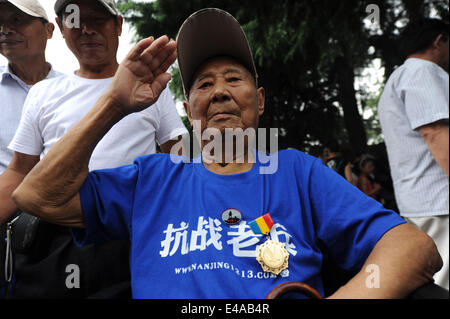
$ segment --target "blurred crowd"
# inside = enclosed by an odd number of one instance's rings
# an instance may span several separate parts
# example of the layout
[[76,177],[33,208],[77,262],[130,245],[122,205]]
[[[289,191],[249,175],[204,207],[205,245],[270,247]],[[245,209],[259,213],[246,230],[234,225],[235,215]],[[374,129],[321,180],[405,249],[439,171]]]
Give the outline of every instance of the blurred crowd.
[[384,144],[382,144],[369,148],[368,152],[355,154],[349,146],[341,146],[336,139],[331,139],[322,145],[315,145],[311,147],[308,153],[311,155],[321,159],[324,164],[335,171],[344,178],[367,195],[375,199],[381,203],[387,208],[399,212],[395,199],[391,176],[389,169],[389,164]]

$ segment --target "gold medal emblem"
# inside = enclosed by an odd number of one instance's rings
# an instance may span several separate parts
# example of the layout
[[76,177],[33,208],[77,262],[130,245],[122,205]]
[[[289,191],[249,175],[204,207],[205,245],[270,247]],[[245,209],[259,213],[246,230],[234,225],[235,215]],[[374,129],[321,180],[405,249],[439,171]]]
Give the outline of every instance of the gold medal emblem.
[[282,243],[273,241],[269,239],[264,244],[257,246],[257,260],[261,265],[264,271],[272,273],[278,275],[284,270],[288,268],[288,264],[289,254]]

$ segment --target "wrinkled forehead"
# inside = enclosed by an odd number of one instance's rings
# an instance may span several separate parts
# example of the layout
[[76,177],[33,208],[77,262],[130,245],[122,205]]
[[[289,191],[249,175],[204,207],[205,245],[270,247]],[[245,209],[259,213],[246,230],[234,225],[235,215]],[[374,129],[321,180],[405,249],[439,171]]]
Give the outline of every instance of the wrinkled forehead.
[[220,71],[223,73],[231,72],[233,71],[242,73],[250,77],[256,85],[256,80],[248,68],[242,63],[234,57],[224,56],[217,56],[208,59],[201,63],[195,72],[193,77],[191,81],[191,88],[194,83],[208,75],[213,71]]

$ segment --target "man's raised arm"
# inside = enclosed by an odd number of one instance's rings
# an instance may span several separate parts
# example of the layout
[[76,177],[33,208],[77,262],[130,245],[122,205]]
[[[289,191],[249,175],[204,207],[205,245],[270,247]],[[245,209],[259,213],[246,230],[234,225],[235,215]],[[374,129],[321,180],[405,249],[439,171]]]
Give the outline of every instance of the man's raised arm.
[[77,227],[84,227],[83,218],[79,196],[79,191],[89,173],[88,166],[90,158],[96,146],[103,137],[116,123],[129,114],[140,111],[155,103],[171,78],[166,72],[176,59],[176,43],[164,36],[156,40],[149,38],[142,40],[133,48],[117,70],[115,77],[109,89],[97,102],[82,120],[77,124],[62,138],[55,144],[45,157],[28,175],[12,195],[14,201],[19,208],[50,222],[66,226]]

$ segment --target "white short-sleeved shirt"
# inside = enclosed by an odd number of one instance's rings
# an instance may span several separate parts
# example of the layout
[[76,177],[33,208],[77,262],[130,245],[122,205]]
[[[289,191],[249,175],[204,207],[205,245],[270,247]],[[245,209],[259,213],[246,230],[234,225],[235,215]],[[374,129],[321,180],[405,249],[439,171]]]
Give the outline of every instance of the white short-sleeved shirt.
[[[8,64],[4,66],[0,66],[0,174],[4,172],[11,160],[13,155],[12,151],[8,149],[8,145],[12,139],[18,127],[22,113],[23,105],[31,87],[24,82],[12,72]],[[49,73],[46,78],[49,79],[63,74],[56,71],[51,68]]]
[[[9,146],[13,150],[24,154],[45,156],[52,146],[76,124],[94,105],[100,97],[110,86],[113,78],[101,79],[88,79],[72,74],[53,80],[46,80],[33,87],[26,99],[22,118],[17,131]],[[163,144],[172,138],[188,133],[178,114],[171,94],[169,89],[165,89],[156,103],[150,107],[138,113],[130,114],[114,126],[97,145],[90,160],[89,169],[93,170],[117,167],[122,165],[131,164],[136,157],[156,152],[155,140]]]
[[387,83],[378,106],[380,121],[387,148],[396,198],[402,217],[419,217],[443,215],[449,215],[449,179],[434,159],[426,143],[419,132],[419,127],[441,120],[449,120],[449,76],[447,72],[435,63],[422,59],[410,58],[392,74]]

